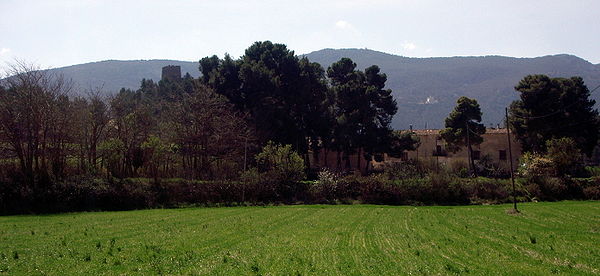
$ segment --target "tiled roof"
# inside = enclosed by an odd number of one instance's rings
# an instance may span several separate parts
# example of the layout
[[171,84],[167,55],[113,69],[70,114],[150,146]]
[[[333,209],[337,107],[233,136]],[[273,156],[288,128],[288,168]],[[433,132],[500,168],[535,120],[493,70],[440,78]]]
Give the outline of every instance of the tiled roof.
[[[435,135],[439,134],[440,130],[438,129],[420,129],[418,130],[412,130],[418,135]],[[486,128],[486,134],[505,134],[506,132],[506,128]]]

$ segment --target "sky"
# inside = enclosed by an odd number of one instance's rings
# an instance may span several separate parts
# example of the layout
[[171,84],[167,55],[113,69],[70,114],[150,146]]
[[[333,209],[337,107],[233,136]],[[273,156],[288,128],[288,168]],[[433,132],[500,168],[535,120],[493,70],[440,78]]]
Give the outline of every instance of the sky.
[[17,60],[25,61],[46,68],[52,68],[111,59],[125,60],[140,59],[171,59],[193,61],[215,54],[221,57],[226,53],[238,58],[253,42],[267,40],[285,44],[298,55],[326,48],[365,48],[410,57],[467,56],[498,55],[518,57],[532,57],[555,54],[573,54],[596,64],[600,63],[600,0],[497,1],[477,0],[454,1],[450,0],[363,0],[275,1],[229,0],[212,1],[192,0],[133,1],[121,0],[0,0],[0,69]]

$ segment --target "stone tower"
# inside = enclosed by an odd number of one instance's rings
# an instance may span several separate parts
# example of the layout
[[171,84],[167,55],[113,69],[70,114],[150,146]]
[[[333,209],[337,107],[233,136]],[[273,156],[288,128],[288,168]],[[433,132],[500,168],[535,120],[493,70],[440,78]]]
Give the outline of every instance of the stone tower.
[[169,65],[162,68],[162,75],[161,79],[164,80],[172,81],[176,81],[181,79],[181,66]]

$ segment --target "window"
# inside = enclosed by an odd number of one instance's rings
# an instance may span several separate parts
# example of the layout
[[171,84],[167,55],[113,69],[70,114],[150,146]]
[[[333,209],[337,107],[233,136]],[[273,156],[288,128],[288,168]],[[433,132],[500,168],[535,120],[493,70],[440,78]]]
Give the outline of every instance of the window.
[[480,160],[480,156],[481,154],[479,150],[474,150],[472,151],[473,157],[472,155],[473,160]]
[[435,156],[446,156],[447,154],[447,153],[443,148],[441,145],[436,145],[436,148],[433,150],[432,155]]
[[507,160],[507,154],[506,150],[499,150],[499,160]]
[[401,160],[404,161],[408,161],[408,152],[402,152],[401,155]]

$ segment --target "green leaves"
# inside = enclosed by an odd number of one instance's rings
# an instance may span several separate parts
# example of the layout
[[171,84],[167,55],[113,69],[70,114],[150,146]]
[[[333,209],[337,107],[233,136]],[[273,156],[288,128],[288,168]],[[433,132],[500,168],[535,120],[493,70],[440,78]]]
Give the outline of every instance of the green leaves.
[[595,146],[599,137],[600,121],[598,115],[598,111],[594,109],[595,101],[590,99],[590,92],[580,77],[562,78],[551,78],[545,75],[528,75],[521,80],[515,88],[520,94],[520,99],[512,103],[510,108],[511,124],[525,151],[545,152],[546,148],[546,142],[552,138],[569,137],[574,140],[582,152],[590,154]]
[[327,92],[323,69],[319,64],[311,63],[305,58],[299,58],[283,44],[278,44],[267,41],[255,43],[249,47],[241,58],[234,61],[227,55],[224,60],[218,60],[215,56],[204,58],[200,61],[202,74],[209,77],[203,77],[202,81],[214,89],[218,93],[227,97],[232,104],[238,109],[249,113],[251,120],[256,127],[263,143],[270,140],[280,143],[292,145],[301,152],[305,152],[308,148],[307,137],[315,138],[319,136],[324,136],[327,128],[323,126],[329,119],[327,112]]
[[304,170],[305,168],[303,159],[296,152],[292,150],[291,145],[279,145],[269,141],[260,153],[256,157],[257,165],[261,171],[270,173],[280,181],[286,183],[290,183],[297,182],[305,178]]
[[391,94],[391,90],[383,90],[387,78],[386,74],[381,74],[378,66],[374,65],[365,69],[365,71],[356,70],[356,65],[350,58],[343,58],[333,64],[327,69],[327,74],[331,82],[331,89],[335,97],[335,116],[338,123],[335,127],[335,142],[337,147],[347,154],[362,149],[365,155],[369,156],[373,154],[388,151],[390,146],[391,134],[390,124],[393,116],[397,110],[397,105]]
[[456,107],[445,120],[445,128],[440,133],[442,137],[446,141],[449,151],[456,152],[461,148],[459,147],[467,146],[467,135],[471,144],[480,144],[484,139],[480,136],[485,133],[485,126],[480,123],[482,114],[478,103],[475,99],[471,99],[463,96],[458,99]]

